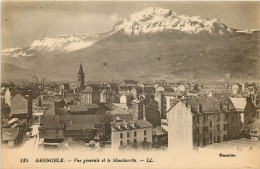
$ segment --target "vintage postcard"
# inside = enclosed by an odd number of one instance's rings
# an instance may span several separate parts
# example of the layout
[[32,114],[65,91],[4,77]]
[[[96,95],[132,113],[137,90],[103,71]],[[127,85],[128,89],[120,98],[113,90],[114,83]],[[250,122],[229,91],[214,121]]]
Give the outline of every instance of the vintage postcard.
[[212,2],[202,1],[190,2],[168,1],[1,1],[1,168],[6,169],[28,168],[32,169],[43,168],[200,168],[260,168],[260,11],[260,2]]

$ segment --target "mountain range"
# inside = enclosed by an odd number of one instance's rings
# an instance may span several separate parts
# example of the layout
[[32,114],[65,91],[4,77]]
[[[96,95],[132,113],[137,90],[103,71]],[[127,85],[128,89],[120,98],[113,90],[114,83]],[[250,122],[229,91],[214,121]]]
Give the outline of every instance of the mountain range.
[[205,80],[209,79],[242,80],[251,80],[260,78],[260,73],[258,69],[260,66],[260,40],[260,32],[257,30],[245,30],[245,31],[234,29],[228,27],[217,19],[209,19],[198,16],[188,16],[180,15],[169,9],[157,8],[150,7],[134,14],[116,24],[111,31],[96,35],[78,34],[61,35],[56,37],[44,37],[41,39],[33,41],[31,45],[25,48],[14,48],[2,50],[2,79],[23,79],[44,78],[48,80],[76,81],[80,63],[82,63],[87,80],[96,81],[105,81],[131,79],[142,81],[148,81],[165,80],[172,81],[181,79],[184,80]]

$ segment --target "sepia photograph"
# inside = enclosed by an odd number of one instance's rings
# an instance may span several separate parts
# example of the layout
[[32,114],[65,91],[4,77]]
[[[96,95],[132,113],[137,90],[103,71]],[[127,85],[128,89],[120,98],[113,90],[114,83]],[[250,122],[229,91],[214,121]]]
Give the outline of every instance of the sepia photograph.
[[11,1],[3,0],[1,4],[1,168],[5,169],[30,168],[34,169],[42,168],[157,168],[260,168],[260,11],[260,2],[256,1],[228,1],[109,1]]

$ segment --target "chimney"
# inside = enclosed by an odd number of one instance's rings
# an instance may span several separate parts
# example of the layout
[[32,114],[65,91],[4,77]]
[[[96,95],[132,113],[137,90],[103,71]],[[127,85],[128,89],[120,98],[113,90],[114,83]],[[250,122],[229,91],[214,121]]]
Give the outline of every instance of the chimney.
[[44,79],[43,77],[42,83],[42,87],[44,90],[45,86]]
[[202,104],[200,102],[198,109],[198,113],[202,113]]
[[189,106],[187,100],[185,103],[186,107],[188,107]]
[[221,101],[219,105],[220,106],[219,110],[222,111],[223,110],[223,106]]

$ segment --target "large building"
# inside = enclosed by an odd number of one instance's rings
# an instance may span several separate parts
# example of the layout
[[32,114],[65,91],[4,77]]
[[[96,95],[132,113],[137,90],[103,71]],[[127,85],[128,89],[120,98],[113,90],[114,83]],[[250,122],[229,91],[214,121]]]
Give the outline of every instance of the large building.
[[83,90],[80,92],[80,96],[81,104],[91,104],[95,103],[96,104],[100,103],[100,93],[97,87],[95,86],[89,86],[87,87]]
[[147,120],[149,122],[153,125],[153,127],[161,126],[161,122],[160,113],[158,109],[158,102],[153,99],[155,98],[151,95],[145,98],[140,100],[136,99],[134,99],[129,107],[129,112],[134,115],[134,120],[141,119]]
[[85,86],[84,82],[85,78],[85,75],[83,71],[82,64],[80,64],[80,68],[78,74],[78,86],[80,90],[84,90]]
[[177,99],[180,99],[185,96],[184,95],[180,93],[174,92],[170,92],[162,91],[164,92],[160,92],[160,93],[155,95],[155,100],[158,102],[159,110],[162,119],[166,119],[167,117],[167,111],[172,107],[173,103],[173,101]]
[[[179,140],[182,139],[178,137],[182,137],[186,138],[186,141],[192,139],[186,137],[190,136],[184,133],[191,130],[192,130],[192,137],[193,147],[203,147],[213,143],[218,143],[229,140],[233,139],[238,138],[241,131],[241,127],[243,126],[240,114],[240,112],[234,111],[227,106],[224,107],[222,103],[212,98],[203,97],[201,98],[191,98],[184,101],[181,106],[179,102],[169,109],[168,114],[169,138],[169,146],[170,144],[170,138],[173,137],[171,133],[174,131],[175,132],[174,136]],[[181,134],[176,134],[177,131],[182,131],[180,130],[186,131]],[[188,120],[191,117],[187,115],[191,113],[192,115],[192,121]],[[183,108],[184,104],[187,108]],[[175,126],[176,129],[172,130]],[[186,125],[180,125],[184,123]],[[180,113],[176,115],[176,113]]]

